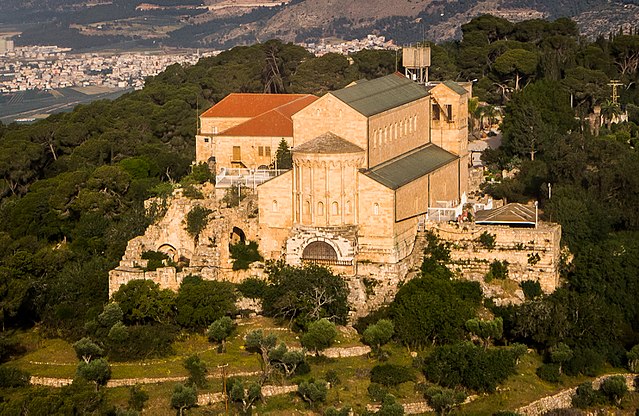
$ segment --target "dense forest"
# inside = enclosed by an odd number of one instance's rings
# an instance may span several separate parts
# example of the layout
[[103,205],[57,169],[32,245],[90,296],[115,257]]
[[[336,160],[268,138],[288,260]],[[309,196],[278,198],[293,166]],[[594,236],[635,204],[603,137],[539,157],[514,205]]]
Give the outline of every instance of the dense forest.
[[[475,348],[459,342],[474,334],[489,344],[522,343],[548,355],[539,375],[551,379],[561,373],[595,375],[606,365],[627,367],[627,352],[639,342],[639,222],[634,211],[639,205],[639,158],[636,147],[639,137],[639,35],[618,34],[591,42],[580,37],[575,24],[566,18],[550,22],[535,20],[515,23],[485,15],[462,26],[463,40],[432,46],[431,79],[473,80],[475,96],[487,105],[471,106],[472,117],[479,120],[491,106],[503,112],[501,149],[484,153],[484,160],[499,179],[502,169],[516,169],[516,176],[486,187],[485,192],[508,201],[538,200],[546,218],[562,224],[563,244],[573,253],[562,269],[562,288],[546,296],[533,286],[524,288],[527,300],[520,306],[498,307],[482,299],[477,285],[453,280],[446,267],[447,245],[431,236],[420,277],[402,287],[393,303],[357,323],[369,345],[381,347],[385,322],[394,323],[394,340],[414,348],[439,345],[422,367],[427,378],[451,389],[462,385],[471,391],[490,391],[512,372],[520,350]],[[151,196],[166,196],[176,183],[188,184],[202,180],[192,169],[197,113],[232,92],[287,92],[324,94],[358,79],[379,77],[397,69],[395,52],[363,51],[347,57],[331,53],[317,59],[300,47],[274,40],[248,47],[237,47],[188,67],[174,65],[147,81],[144,89],[110,101],[95,102],[30,125],[0,125],[0,318],[3,330],[0,339],[0,355],[4,361],[21,352],[13,334],[37,326],[45,335],[76,340],[110,332],[118,322],[144,344],[148,338],[169,343],[178,331],[201,330],[209,321],[198,321],[180,308],[204,293],[234,292],[231,286],[210,287],[194,276],[177,295],[168,295],[147,284],[133,285],[118,296],[119,312],[107,305],[107,274],[118,262],[129,239],[142,233],[154,218],[142,205]],[[341,290],[330,273],[313,269],[298,271],[279,264],[271,265],[268,289],[253,281],[239,291],[263,294],[266,312],[277,316],[282,296],[295,285],[326,285]],[[289,309],[303,312],[288,317],[299,330],[309,330],[316,319],[334,316],[342,323],[348,310],[344,296],[335,294],[343,302],[324,315],[305,312],[302,306]],[[141,294],[158,300],[156,313],[140,316],[128,299]],[[472,361],[511,363],[498,368],[461,368],[450,360],[463,356]],[[104,344],[112,358],[125,359],[147,353]],[[475,320],[480,307],[489,309],[494,318],[490,325]],[[611,101],[610,79],[621,81],[619,104]],[[605,122],[600,128],[592,128],[588,117],[597,109]],[[629,121],[612,122],[625,111]],[[474,373],[473,380],[450,376]],[[211,312],[211,320],[222,313],[218,309]]]

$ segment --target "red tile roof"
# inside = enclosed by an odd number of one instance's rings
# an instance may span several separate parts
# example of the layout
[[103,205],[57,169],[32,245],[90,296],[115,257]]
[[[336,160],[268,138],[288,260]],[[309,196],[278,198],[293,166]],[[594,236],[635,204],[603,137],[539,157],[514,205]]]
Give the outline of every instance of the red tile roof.
[[[260,114],[236,126],[230,128],[220,133],[219,136],[253,137],[251,136],[266,137],[293,137],[293,123],[290,117],[319,98],[312,95],[295,95],[291,94],[287,97],[295,96],[295,99],[275,108]],[[245,94],[249,96],[254,94]]]
[[264,113],[302,98],[310,96],[305,94],[265,94],[243,93],[231,93],[208,110],[201,114],[201,117],[255,117]]

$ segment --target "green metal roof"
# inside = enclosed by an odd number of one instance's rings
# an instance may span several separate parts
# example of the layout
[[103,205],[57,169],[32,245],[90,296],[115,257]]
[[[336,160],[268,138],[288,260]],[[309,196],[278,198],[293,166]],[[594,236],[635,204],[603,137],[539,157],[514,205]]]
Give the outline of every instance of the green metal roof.
[[374,180],[391,189],[395,190],[457,159],[457,156],[431,143],[423,146],[383,163],[363,172],[367,176]]
[[428,96],[427,90],[422,86],[397,73],[364,82],[359,81],[354,85],[330,93],[363,115],[368,117],[408,103],[424,97]]
[[468,93],[468,91],[459,84],[453,81],[449,80],[443,82],[443,84],[450,88],[451,89],[455,92],[460,95],[464,95]]

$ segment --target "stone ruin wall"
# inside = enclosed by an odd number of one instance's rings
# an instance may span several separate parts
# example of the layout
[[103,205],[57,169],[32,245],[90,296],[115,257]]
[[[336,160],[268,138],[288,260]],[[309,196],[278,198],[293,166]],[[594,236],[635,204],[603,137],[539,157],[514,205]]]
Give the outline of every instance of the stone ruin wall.
[[[492,261],[508,261],[508,279],[518,282],[529,280],[538,281],[544,293],[552,293],[559,285],[559,276],[561,227],[557,224],[540,222],[537,228],[516,228],[504,226],[480,225],[470,223],[464,224],[456,224],[434,223],[426,225],[429,229],[437,234],[441,239],[451,243],[451,262],[449,266],[452,270],[458,272],[463,278],[483,282]],[[495,236],[495,246],[491,249],[485,248],[478,240],[484,231]],[[529,262],[529,256],[539,255],[539,261],[533,264]]]
[[[161,288],[177,291],[183,279],[190,274],[196,274],[205,279],[214,280],[225,280],[237,283],[250,276],[261,276],[264,270],[258,266],[247,270],[233,271],[228,248],[234,227],[239,228],[244,234],[246,240],[257,240],[257,218],[249,218],[254,201],[248,196],[238,208],[224,208],[215,200],[213,185],[201,188],[205,199],[192,199],[183,197],[179,188],[167,202],[168,206],[165,215],[158,221],[147,228],[144,235],[136,237],[128,242],[124,255],[117,267],[109,272],[109,297],[121,286],[133,280],[142,279],[151,280],[159,284]],[[189,260],[189,265],[179,271],[174,267],[164,267],[151,271],[145,271],[148,261],[141,258],[144,251],[162,251],[173,256],[175,261],[182,257]],[[186,215],[196,206],[201,206],[213,211],[205,228],[200,235],[197,243],[186,231]]]

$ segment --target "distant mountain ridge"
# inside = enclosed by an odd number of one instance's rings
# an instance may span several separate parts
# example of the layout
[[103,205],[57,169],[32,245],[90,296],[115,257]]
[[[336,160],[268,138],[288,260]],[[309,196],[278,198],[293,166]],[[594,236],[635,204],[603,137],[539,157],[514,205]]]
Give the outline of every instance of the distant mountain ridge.
[[[370,33],[384,35],[400,44],[409,43],[425,39],[437,42],[459,38],[461,25],[482,14],[491,14],[515,21],[539,18],[553,20],[560,17],[570,17],[576,21],[584,35],[592,37],[624,29],[633,29],[639,19],[639,0],[458,0],[398,0],[391,2],[384,0],[355,1],[351,0],[294,0],[280,4],[271,0],[256,1],[240,0],[111,0],[47,0],[41,1],[3,0],[5,13],[0,18],[0,23],[12,25],[27,21],[33,22],[17,40],[17,44],[50,43],[78,48],[126,42],[142,45],[161,44],[173,46],[223,48],[276,38],[286,41],[311,41],[330,37],[346,39],[358,38]],[[163,6],[158,8],[138,7],[142,4]]]

